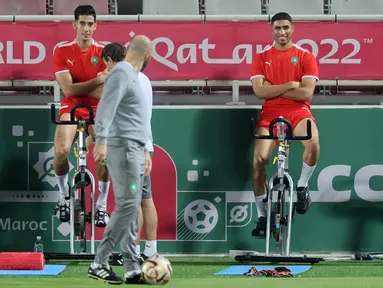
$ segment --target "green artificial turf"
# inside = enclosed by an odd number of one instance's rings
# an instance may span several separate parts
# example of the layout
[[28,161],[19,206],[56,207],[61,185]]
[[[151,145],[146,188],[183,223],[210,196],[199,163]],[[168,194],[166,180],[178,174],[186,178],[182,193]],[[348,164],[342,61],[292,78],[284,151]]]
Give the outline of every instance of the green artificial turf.
[[[266,287],[280,287],[287,288],[312,287],[316,288],[323,287],[356,287],[360,288],[379,287],[383,287],[383,261],[378,260],[366,261],[341,261],[323,262],[313,265],[310,270],[291,279],[272,279],[261,277],[229,276],[214,276],[214,273],[227,268],[231,265],[249,265],[233,261],[229,258],[205,257],[182,257],[170,258],[173,268],[173,275],[172,280],[164,287],[200,288],[207,287],[227,288]],[[83,288],[90,287],[105,287],[109,285],[100,281],[92,280],[87,277],[87,272],[90,262],[78,262],[56,261],[48,264],[63,264],[68,265],[64,271],[56,276],[41,277],[31,276],[0,276],[0,287],[11,287],[24,288],[34,287],[43,288],[47,287],[70,288],[79,287]],[[123,276],[123,267],[114,267],[113,269],[118,275]],[[142,287],[142,285],[128,285],[131,287]],[[266,263],[260,263],[256,265],[271,265]]]

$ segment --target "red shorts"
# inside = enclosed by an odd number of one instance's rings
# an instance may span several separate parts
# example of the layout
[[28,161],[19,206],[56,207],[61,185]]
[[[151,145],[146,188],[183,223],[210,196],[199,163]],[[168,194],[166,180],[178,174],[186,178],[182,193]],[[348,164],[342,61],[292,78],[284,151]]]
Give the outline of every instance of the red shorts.
[[[307,118],[312,119],[313,122],[316,123],[315,119],[312,114],[309,108],[304,106],[304,107],[301,106],[297,107],[287,107],[282,109],[280,108],[271,109],[269,108],[262,111],[259,117],[259,121],[256,128],[263,127],[269,131],[269,125],[272,120],[281,116],[290,122],[292,126],[293,130],[302,120]],[[274,136],[277,133],[276,128],[276,124],[274,127]],[[278,140],[275,140],[277,144],[278,146]]]
[[[61,104],[61,106],[59,112],[58,120],[60,120],[61,116],[66,113],[70,113],[72,108],[77,104],[85,104],[89,105],[92,108],[94,115],[95,118],[98,104],[98,101],[87,101],[88,99],[70,98],[64,98]],[[88,120],[90,116],[89,111],[85,108],[77,108],[75,112],[75,116],[77,120],[84,119],[84,120]]]

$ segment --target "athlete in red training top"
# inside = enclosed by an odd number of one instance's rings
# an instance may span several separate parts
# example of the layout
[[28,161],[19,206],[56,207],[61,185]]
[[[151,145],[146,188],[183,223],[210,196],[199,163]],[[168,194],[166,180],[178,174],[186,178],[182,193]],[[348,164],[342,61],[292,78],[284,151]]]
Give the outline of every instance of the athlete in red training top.
[[[101,56],[104,45],[100,44],[93,40],[93,33],[96,28],[96,13],[93,7],[89,5],[81,5],[76,8],[74,12],[75,21],[73,22],[73,26],[76,31],[76,38],[74,41],[65,43],[58,46],[54,52],[54,71],[58,82],[63,92],[63,98],[59,114],[59,120],[70,120],[70,112],[73,106],[80,103],[91,105],[95,116],[96,114],[97,106],[103,90],[103,83],[108,74],[106,70],[106,66]],[[70,202],[65,200],[65,196],[69,194],[68,175],[69,169],[68,154],[75,140],[77,127],[65,125],[57,125],[54,140],[54,157],[53,164],[60,192],[60,196],[55,211],[61,221],[67,223],[70,219]],[[109,216],[106,211],[106,201],[110,183],[107,168],[99,163],[97,163],[97,173],[99,192],[99,196],[96,207],[95,222],[96,226],[105,227],[109,219]],[[76,110],[75,115],[77,119],[89,119],[89,112],[84,107]],[[93,135],[93,127],[89,127],[88,134]]]
[[[291,39],[294,28],[291,16],[283,12],[274,15],[271,20],[272,31],[275,41],[273,46],[257,54],[253,59],[251,75],[252,87],[257,98],[265,100],[257,127],[257,135],[269,135],[269,127],[270,121],[281,116],[290,121],[293,127],[293,135],[302,136],[306,135],[307,118],[312,120],[312,139],[302,142],[304,147],[302,172],[296,187],[297,199],[296,211],[300,214],[305,214],[310,206],[310,199],[308,187],[308,182],[315,168],[319,154],[319,138],[315,120],[311,112],[309,102],[312,98],[318,76],[318,70],[315,55],[293,43]],[[259,238],[264,238],[266,234],[266,221],[265,196],[266,168],[273,151],[276,147],[276,142],[272,140],[261,140],[255,142],[255,147],[252,180],[258,215],[257,227],[252,231],[252,235]]]

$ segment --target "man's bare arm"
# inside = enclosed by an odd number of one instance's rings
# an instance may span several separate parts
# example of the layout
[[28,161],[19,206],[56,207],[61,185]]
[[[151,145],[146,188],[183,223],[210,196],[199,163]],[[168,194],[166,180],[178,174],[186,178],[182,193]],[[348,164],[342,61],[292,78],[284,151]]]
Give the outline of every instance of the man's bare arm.
[[56,79],[62,90],[65,96],[68,97],[87,95],[90,93],[100,85],[104,83],[105,77],[103,74],[91,80],[85,82],[77,83],[73,83],[72,75],[68,72],[61,72],[63,73],[56,74]]
[[288,91],[279,96],[280,97],[296,101],[303,101],[301,102],[309,101],[312,99],[316,85],[316,78],[307,77],[303,78],[301,83],[301,87]]
[[88,94],[88,97],[95,99],[100,99],[103,92],[104,86],[104,84],[102,84],[98,86],[92,91]]
[[297,87],[299,87],[299,83],[297,82],[289,82],[284,84],[278,85],[264,85],[264,78],[262,77],[257,77],[252,79],[252,87],[257,99],[271,99],[276,97],[288,91]]

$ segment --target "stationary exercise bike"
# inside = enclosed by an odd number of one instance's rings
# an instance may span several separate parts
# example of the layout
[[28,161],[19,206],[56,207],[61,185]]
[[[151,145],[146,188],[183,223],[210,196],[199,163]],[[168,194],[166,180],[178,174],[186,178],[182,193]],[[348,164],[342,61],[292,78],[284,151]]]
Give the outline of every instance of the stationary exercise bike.
[[[307,120],[307,136],[293,136],[291,123],[282,116],[271,121],[269,125],[269,131],[270,135],[256,135],[255,130],[254,119],[252,119],[253,126],[252,128],[255,139],[263,140],[261,139],[278,140],[278,152],[273,163],[277,162],[277,172],[271,177],[266,193],[266,199],[264,200],[267,204],[266,249],[265,256],[245,255],[239,255],[235,257],[235,261],[246,262],[244,261],[259,262],[290,262],[317,263],[324,258],[310,258],[306,256],[300,257],[294,257],[290,255],[291,227],[293,220],[295,205],[293,198],[294,192],[294,184],[289,172],[289,165],[288,167],[290,142],[293,140],[308,140],[312,138],[311,127],[311,121]],[[270,249],[271,231],[276,241],[276,255],[270,255]],[[276,136],[274,131],[276,123]],[[276,197],[276,203],[272,203]]]
[[[71,228],[70,235],[70,254],[56,254],[46,255],[46,258],[57,259],[93,259],[95,252],[95,194],[95,180],[93,175],[87,168],[86,154],[87,154],[85,141],[86,135],[86,125],[94,125],[94,114],[92,108],[88,105],[82,104],[78,104],[73,107],[70,112],[70,120],[68,121],[56,119],[56,108],[54,104],[51,105],[51,119],[54,124],[59,125],[77,125],[77,130],[78,136],[76,141],[75,154],[78,159],[77,168],[73,176],[69,195],[64,199],[71,200],[70,219],[70,224]],[[84,108],[88,110],[90,116],[88,120],[81,119],[76,121],[75,116],[75,111],[80,108]],[[86,188],[90,185],[91,201],[91,207],[89,212],[86,211]],[[86,228],[86,224],[90,224],[90,253],[87,251]],[[81,253],[75,253],[75,237],[79,237],[81,250]]]

